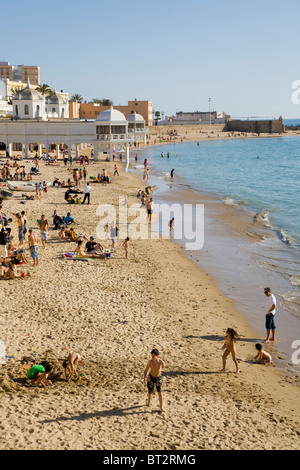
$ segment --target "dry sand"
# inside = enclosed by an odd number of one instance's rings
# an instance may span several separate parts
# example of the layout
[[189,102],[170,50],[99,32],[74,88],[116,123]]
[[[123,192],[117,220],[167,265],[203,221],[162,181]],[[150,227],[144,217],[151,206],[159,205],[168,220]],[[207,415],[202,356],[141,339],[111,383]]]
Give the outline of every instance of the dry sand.
[[[1,281],[0,299],[2,305],[0,318],[1,338],[6,344],[6,354],[15,358],[8,359],[0,373],[0,449],[133,449],[138,450],[255,449],[299,449],[299,389],[292,377],[285,377],[275,368],[249,364],[248,360],[253,357],[257,334],[229,300],[222,295],[211,278],[183,255],[181,248],[170,240],[143,240],[133,241],[126,261],[121,241],[117,241],[117,250],[111,259],[86,262],[68,261],[61,258],[61,252],[74,250],[74,243],[57,241],[57,231],[50,230],[49,243],[44,251],[40,245],[40,266],[26,268],[33,276],[22,280]],[[137,201],[134,196],[145,184],[118,166],[121,174],[107,187],[94,184],[90,206],[64,204],[64,190],[50,188],[47,198],[21,205],[17,195],[3,206],[15,212],[26,210],[30,227],[35,228],[37,220],[43,212],[51,223],[54,209],[64,216],[68,210],[81,224],[79,230],[95,237],[97,224],[96,207],[104,202],[118,206],[120,195],[128,195],[128,206]],[[38,362],[46,358],[55,365],[55,372],[62,372],[62,360],[68,351],[77,351],[85,363],[78,368],[84,381],[67,383],[60,379],[46,389],[29,387],[25,379],[25,372],[20,362],[24,356],[30,356]],[[151,408],[146,407],[146,389],[143,383],[143,371],[153,347],[157,347],[166,363],[163,382],[165,413],[159,413],[157,394],[153,398]],[[233,362],[228,359],[228,373],[220,373],[223,340],[226,327],[234,327],[242,337],[237,344],[237,353],[242,373],[236,376]],[[41,163],[42,179],[67,178],[67,171],[62,163],[56,168]],[[100,162],[88,168],[88,176],[94,176],[105,167],[111,177],[114,169],[111,163]],[[16,221],[12,231],[17,240]],[[103,243],[109,249],[110,240]]]

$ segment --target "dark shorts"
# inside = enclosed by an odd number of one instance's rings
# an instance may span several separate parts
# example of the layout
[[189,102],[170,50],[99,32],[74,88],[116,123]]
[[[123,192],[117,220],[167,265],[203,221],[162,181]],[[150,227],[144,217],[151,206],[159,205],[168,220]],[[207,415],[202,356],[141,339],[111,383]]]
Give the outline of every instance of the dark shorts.
[[154,391],[155,386],[157,391],[157,392],[161,392],[162,381],[162,377],[161,376],[157,377],[152,377],[154,376],[149,375],[147,383],[148,391],[151,395]]
[[268,330],[272,330],[276,329],[275,323],[274,320],[274,315],[268,315],[267,313],[266,318],[266,329]]

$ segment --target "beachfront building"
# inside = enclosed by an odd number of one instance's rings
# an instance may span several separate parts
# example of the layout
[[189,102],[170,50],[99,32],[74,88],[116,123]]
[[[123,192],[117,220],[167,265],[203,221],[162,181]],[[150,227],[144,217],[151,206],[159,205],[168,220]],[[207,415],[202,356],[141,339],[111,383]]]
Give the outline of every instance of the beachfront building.
[[[117,105],[113,108],[124,114],[127,120],[131,114],[138,114],[142,116],[145,122],[145,126],[152,126],[152,101],[145,101],[134,99],[136,100],[128,101],[127,105]],[[90,102],[85,102],[81,103],[77,102],[73,102],[69,101],[69,116],[74,118],[81,119],[96,119],[100,113],[104,111],[109,110],[110,106],[104,106],[98,103]]]
[[60,93],[56,91],[56,88],[53,93],[45,98],[45,107],[46,113],[48,118],[56,117],[64,119],[65,118],[69,118],[69,109],[68,100],[65,93]]
[[177,112],[175,116],[166,117],[165,120],[159,122],[159,125],[197,125],[220,124],[224,124],[231,118],[224,112],[218,112],[214,111],[210,112],[200,112]]
[[43,95],[34,89],[30,87],[29,80],[26,87],[27,88],[22,89],[15,94],[12,98],[13,114],[13,119],[17,120],[19,119],[23,120],[32,119],[40,119],[45,118],[45,99]]
[[129,161],[129,151],[130,145],[135,141],[133,133],[129,135],[128,126],[128,122],[125,117],[125,115],[111,106],[109,110],[104,111],[100,113],[95,122],[96,126],[96,133],[97,139],[95,145],[95,155],[101,152],[109,153],[109,158],[111,162],[113,158],[117,153],[126,153],[127,165]]
[[6,87],[5,83],[1,80],[0,81],[0,117],[13,115],[12,114],[12,105],[7,103],[6,96]]
[[[77,158],[81,150],[86,146],[94,146],[94,159],[98,160],[100,151],[108,154],[111,162],[116,154],[125,154],[128,168],[129,160],[129,147],[135,140],[135,134],[128,131],[129,124],[124,115],[112,107],[99,115],[96,120],[79,120],[62,117],[64,100],[55,92],[53,97],[45,102],[45,97],[41,95],[28,84],[27,88],[17,93],[13,101],[13,119],[0,119],[0,146],[5,146],[9,156],[14,149],[19,150],[28,158],[29,149],[36,148],[40,157],[44,152],[47,159],[49,156],[49,149],[55,147],[57,156],[59,157],[61,148],[67,148],[69,158],[71,158],[71,150],[75,149]],[[60,116],[49,119],[46,115],[46,106],[56,106],[54,115],[60,114]]]
[[127,119],[128,123],[128,131],[130,135],[131,133],[135,141],[142,139],[144,140],[144,144],[146,144],[146,138],[148,133],[148,129],[145,126],[145,122],[144,117],[137,113],[133,113],[129,115]]

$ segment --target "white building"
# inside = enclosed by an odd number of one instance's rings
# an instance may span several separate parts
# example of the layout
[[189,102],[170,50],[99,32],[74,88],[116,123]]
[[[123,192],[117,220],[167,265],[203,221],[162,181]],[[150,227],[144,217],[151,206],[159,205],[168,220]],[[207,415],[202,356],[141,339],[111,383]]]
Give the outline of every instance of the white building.
[[65,118],[69,118],[69,106],[68,101],[65,96],[65,94],[57,92],[55,88],[54,93],[46,97],[45,102],[45,106],[47,117],[52,118],[52,117],[56,117],[64,119]]
[[127,119],[128,123],[128,132],[134,136],[135,141],[141,139],[143,139],[145,144],[146,144],[146,138],[148,131],[145,127],[145,122],[144,117],[137,113],[131,113],[133,114],[129,115]]
[[60,145],[64,144],[68,149],[69,159],[71,155],[71,149],[75,148],[77,157],[81,148],[87,145],[94,145],[94,159],[98,160],[100,152],[108,153],[111,161],[116,153],[125,153],[128,167],[130,145],[142,137],[145,141],[148,131],[145,127],[145,121],[139,114],[131,115],[127,121],[124,114],[112,107],[100,113],[96,120],[89,120],[69,119],[68,108],[68,102],[63,94],[55,92],[46,98],[38,92],[30,87],[29,82],[26,88],[16,93],[13,99],[13,119],[0,119],[0,143],[4,143],[10,156],[13,149],[17,145],[22,148],[22,152],[27,158],[30,146],[38,147],[38,156],[42,156],[42,148],[46,148],[46,156],[48,157],[50,146],[56,145],[56,151],[58,158],[60,154]]
[[41,119],[45,118],[45,97],[40,93],[36,90],[31,88],[28,81],[27,87],[19,91],[12,97],[13,113],[13,119],[29,120],[30,119]]
[[12,115],[12,105],[8,104],[7,99],[7,88],[6,83],[4,80],[0,80],[0,116],[5,116]]

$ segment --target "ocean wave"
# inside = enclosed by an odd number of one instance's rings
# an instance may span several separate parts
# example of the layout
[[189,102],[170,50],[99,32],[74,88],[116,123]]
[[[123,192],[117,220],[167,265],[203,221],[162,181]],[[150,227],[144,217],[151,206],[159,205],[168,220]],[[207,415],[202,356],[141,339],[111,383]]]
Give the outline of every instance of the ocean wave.
[[283,242],[289,245],[290,245],[294,242],[293,241],[283,230],[280,230],[278,233],[279,239]]
[[298,293],[294,292],[286,292],[286,293],[282,295],[284,301],[298,305],[300,305],[300,297]]
[[299,275],[295,275],[290,278],[290,282],[295,286],[300,286],[300,277]]
[[265,210],[262,211],[258,213],[254,216],[254,220],[257,222],[261,222],[262,223],[267,227],[271,227],[270,221],[269,218],[269,212]]
[[237,200],[229,197],[225,197],[223,200],[223,203],[226,205],[233,207],[239,207],[241,205],[246,205],[247,203],[246,201],[242,200]]

